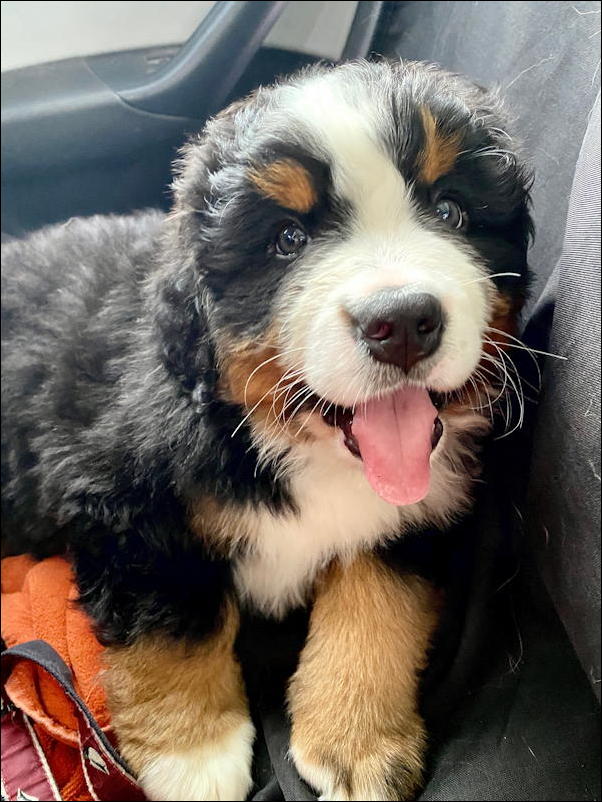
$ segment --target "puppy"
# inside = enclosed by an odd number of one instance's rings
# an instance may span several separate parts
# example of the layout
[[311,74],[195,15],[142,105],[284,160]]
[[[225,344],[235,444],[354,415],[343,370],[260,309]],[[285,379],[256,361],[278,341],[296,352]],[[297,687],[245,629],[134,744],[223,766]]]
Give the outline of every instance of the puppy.
[[66,550],[73,563],[83,605],[107,647],[105,680],[120,748],[151,800],[244,799],[250,789],[253,730],[234,644],[242,605],[276,618],[298,605],[311,604],[309,635],[288,691],[292,727],[291,756],[301,776],[325,799],[410,799],[420,786],[426,734],[417,709],[417,684],[437,618],[433,592],[424,580],[392,571],[376,554],[409,529],[446,526],[469,507],[478,443],[505,392],[498,374],[528,283],[529,177],[514,151],[497,97],[431,65],[384,62],[313,68],[231,105],[185,146],[175,167],[173,212],[71,220],[7,245],[3,251],[3,372],[2,511],[7,552],[27,550],[39,556]]

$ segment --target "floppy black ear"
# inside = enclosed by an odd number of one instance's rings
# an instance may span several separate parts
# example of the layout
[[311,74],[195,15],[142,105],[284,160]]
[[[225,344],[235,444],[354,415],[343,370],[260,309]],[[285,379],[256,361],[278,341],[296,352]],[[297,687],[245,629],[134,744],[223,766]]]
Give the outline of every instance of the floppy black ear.
[[179,382],[183,390],[191,393],[200,385],[204,384],[213,376],[214,356],[209,336],[206,314],[203,308],[198,279],[193,264],[189,262],[165,270],[154,286],[153,311],[153,325],[159,345],[161,359],[168,372]]
[[215,357],[208,326],[208,314],[212,298],[203,284],[203,229],[206,217],[217,200],[214,194],[217,173],[227,167],[236,148],[237,131],[245,127],[261,105],[260,91],[237,101],[208,122],[201,133],[190,138],[174,163],[173,208],[165,221],[159,256],[160,264],[152,288],[153,322],[160,347],[161,358],[169,373],[176,378],[185,391],[201,393],[215,382]]

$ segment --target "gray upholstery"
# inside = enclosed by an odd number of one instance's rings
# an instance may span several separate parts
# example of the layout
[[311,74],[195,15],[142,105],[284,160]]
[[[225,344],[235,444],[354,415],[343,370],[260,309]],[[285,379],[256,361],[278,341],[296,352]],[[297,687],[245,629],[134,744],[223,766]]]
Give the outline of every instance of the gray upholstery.
[[[554,297],[554,314],[549,346],[552,352],[566,357],[566,361],[548,360],[544,374],[544,385],[537,418],[527,506],[529,534],[549,592],[568,632],[596,693],[600,697],[600,305],[600,102],[598,96],[580,154],[570,201],[563,252],[553,274],[544,298]],[[542,302],[533,317],[545,314],[545,306]]]

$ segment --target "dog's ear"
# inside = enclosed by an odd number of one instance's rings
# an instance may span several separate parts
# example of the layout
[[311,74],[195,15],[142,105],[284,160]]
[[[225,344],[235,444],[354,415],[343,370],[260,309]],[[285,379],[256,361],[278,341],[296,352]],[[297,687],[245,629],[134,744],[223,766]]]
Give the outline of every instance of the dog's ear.
[[247,127],[261,105],[261,89],[243,99],[235,102],[207,123],[202,132],[187,141],[174,165],[173,209],[166,219],[159,254],[160,265],[154,278],[152,289],[152,317],[163,363],[185,390],[200,397],[206,392],[210,394],[215,378],[215,357],[208,324],[208,313],[212,299],[203,286],[203,227],[205,214],[214,201],[213,194],[214,176],[227,165],[236,149],[237,132]]
[[[497,88],[490,89],[468,82],[467,98],[472,112],[472,117],[480,142],[485,132],[487,144],[479,146],[477,164],[481,173],[488,173],[488,183],[496,186],[497,201],[500,206],[500,215],[505,210],[512,210],[513,216],[512,225],[509,232],[513,240],[521,250],[525,258],[534,234],[534,228],[531,212],[531,193],[534,177],[523,150],[522,142],[513,131],[517,126]],[[490,158],[482,158],[483,154],[487,154]]]
[[237,159],[240,148],[240,138],[246,136],[264,107],[269,90],[260,88],[242,99],[236,101],[208,121],[201,132],[190,137],[181,149],[173,165],[174,178],[172,185],[172,216],[185,219],[190,214],[199,214],[213,202],[214,186],[214,179],[217,173]]
[[206,315],[196,273],[189,261],[179,265],[171,262],[163,265],[154,283],[152,298],[152,312],[154,331],[158,341],[161,360],[168,371],[187,392],[200,392],[212,378],[214,370],[214,356],[208,330]]
[[[507,282],[514,287],[514,308],[517,315],[527,298],[531,281],[531,275],[528,262],[528,252],[534,237],[534,225],[532,216],[531,193],[534,175],[524,152],[520,138],[514,133],[515,123],[497,89],[490,90],[478,86],[473,104],[473,118],[479,127],[486,132],[486,145],[480,147],[480,153],[473,162],[478,168],[480,175],[487,173],[487,183],[496,187],[496,207],[492,204],[488,207],[492,213],[495,207],[499,216],[505,220],[504,239],[514,247],[513,267],[521,276],[521,280],[499,278],[495,283],[502,289]],[[489,154],[489,158],[482,158],[483,153]]]

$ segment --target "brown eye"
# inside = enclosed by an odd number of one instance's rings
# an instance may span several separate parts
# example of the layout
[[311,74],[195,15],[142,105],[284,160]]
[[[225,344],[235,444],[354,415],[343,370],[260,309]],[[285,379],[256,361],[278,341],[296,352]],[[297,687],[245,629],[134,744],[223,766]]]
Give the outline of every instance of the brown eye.
[[434,205],[434,214],[449,227],[455,229],[462,229],[467,222],[467,217],[459,204],[455,201],[451,199],[443,197],[438,200]]
[[287,223],[280,231],[277,236],[275,244],[277,253],[283,256],[291,257],[298,254],[307,243],[307,234],[297,223]]

